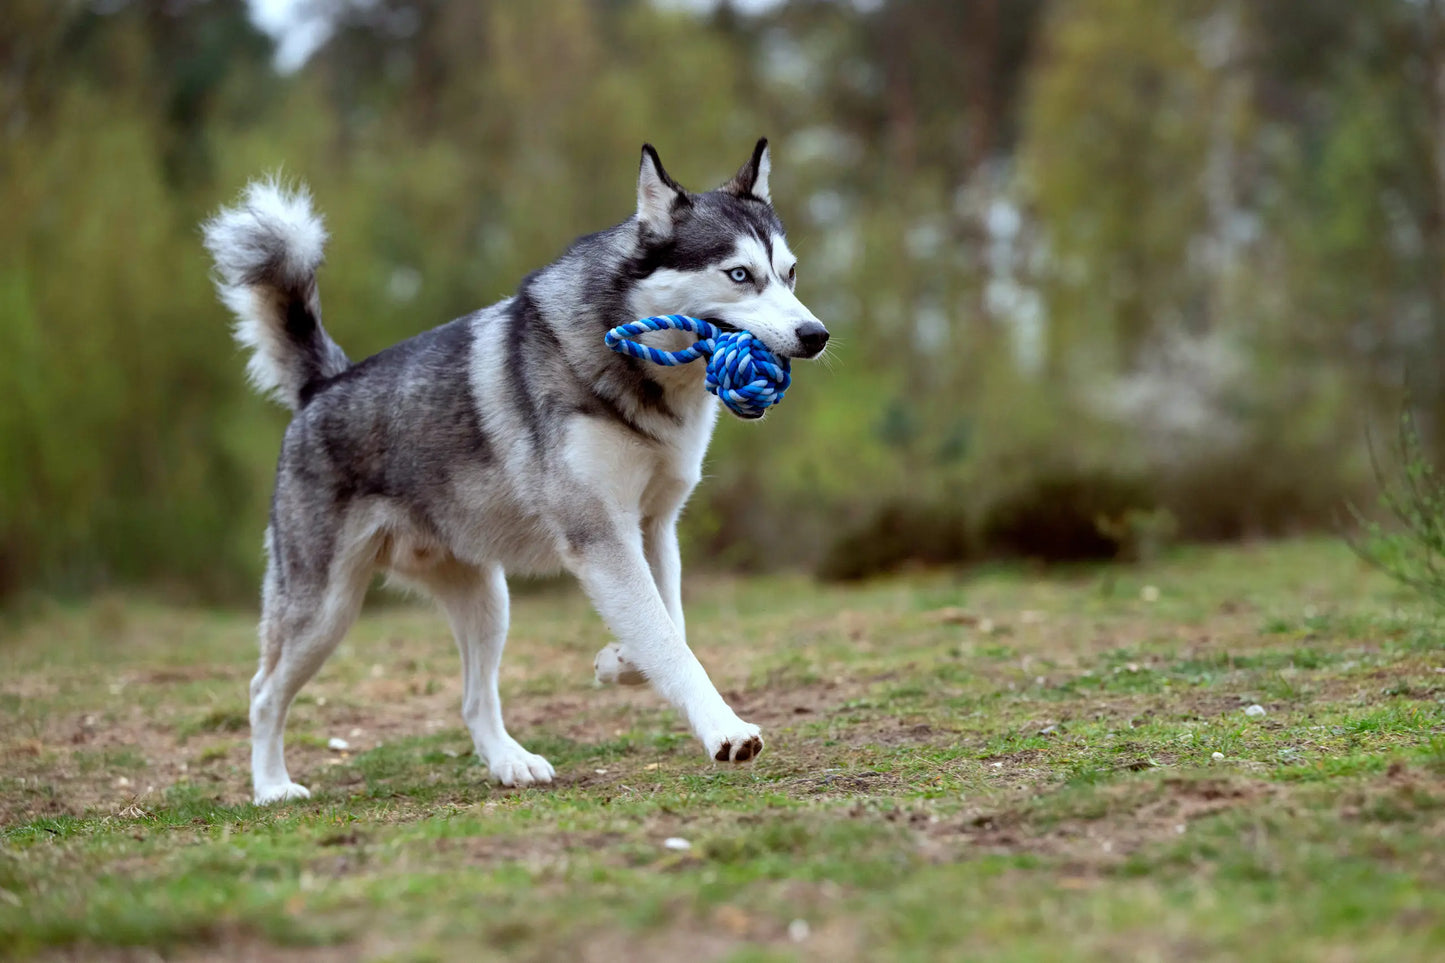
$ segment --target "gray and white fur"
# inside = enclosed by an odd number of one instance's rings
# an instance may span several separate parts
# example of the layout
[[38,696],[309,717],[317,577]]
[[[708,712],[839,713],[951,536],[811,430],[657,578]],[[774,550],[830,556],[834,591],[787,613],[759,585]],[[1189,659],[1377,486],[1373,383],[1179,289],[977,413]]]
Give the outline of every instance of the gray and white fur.
[[[449,619],[463,661],[463,718],[493,779],[511,787],[552,781],[554,767],[513,740],[504,726],[496,679],[508,627],[507,573],[573,572],[617,639],[594,660],[599,681],[647,682],[681,711],[711,759],[742,763],[763,750],[758,727],[742,721],[725,703],[685,641],[676,521],[700,474],[719,406],[703,389],[703,365],[660,367],[606,350],[602,334],[613,326],[655,314],[683,313],[752,332],[780,357],[816,357],[829,334],[794,294],[796,262],[770,201],[768,144],[762,140],[735,177],[716,191],[689,193],[668,176],[651,146],[643,147],[635,215],[620,225],[577,240],[559,259],[525,278],[514,296],[352,364],[322,326],[317,281],[326,233],[305,189],[288,190],[274,180],[257,182],[203,226],[221,300],[237,315],[236,338],[251,351],[250,378],[296,412],[283,437],[266,541],[259,670],[250,684],[254,799],[261,804],[310,795],[288,775],[282,743],[288,708],[356,618],[368,583],[376,569],[434,596]],[[676,332],[658,332],[648,342],[674,349],[691,339]]]

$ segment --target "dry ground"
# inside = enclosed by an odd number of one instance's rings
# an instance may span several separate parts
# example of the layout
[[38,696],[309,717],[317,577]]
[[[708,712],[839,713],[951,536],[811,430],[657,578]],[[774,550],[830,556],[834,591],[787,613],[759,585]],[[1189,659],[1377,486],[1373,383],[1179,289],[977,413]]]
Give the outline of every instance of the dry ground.
[[316,794],[306,803],[260,810],[247,803],[246,687],[255,656],[250,614],[175,610],[117,598],[0,621],[0,953],[60,960],[769,959],[1423,960],[1445,958],[1445,654],[1437,624],[1333,543],[1318,541],[1182,553],[1152,568],[916,575],[839,589],[794,578],[699,582],[689,586],[690,638],[741,715],[764,726],[768,749],[755,765],[713,765],[650,692],[593,688],[590,659],[608,635],[575,592],[552,590],[517,599],[504,688],[513,733],[558,766],[557,786],[512,792],[490,787],[460,725],[457,657],[439,615],[396,604],[370,612],[299,701],[288,730],[292,773]]

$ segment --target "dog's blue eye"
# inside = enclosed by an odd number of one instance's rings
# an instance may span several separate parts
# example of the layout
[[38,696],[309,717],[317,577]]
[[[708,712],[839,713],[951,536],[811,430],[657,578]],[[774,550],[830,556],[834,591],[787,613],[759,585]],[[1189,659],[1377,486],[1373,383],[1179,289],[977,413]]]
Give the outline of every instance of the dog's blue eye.
[[748,283],[753,279],[751,274],[747,269],[740,267],[731,269],[728,273],[729,278],[737,283]]

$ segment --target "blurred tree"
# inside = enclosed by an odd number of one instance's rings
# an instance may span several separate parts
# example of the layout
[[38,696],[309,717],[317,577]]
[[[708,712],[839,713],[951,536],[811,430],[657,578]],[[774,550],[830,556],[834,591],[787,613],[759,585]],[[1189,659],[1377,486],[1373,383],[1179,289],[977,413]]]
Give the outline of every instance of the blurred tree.
[[[0,442],[0,588],[80,589],[118,579],[222,595],[253,584],[281,413],[250,394],[208,284],[194,225],[256,173],[279,169],[311,183],[334,235],[322,283],[329,327],[356,357],[505,295],[577,235],[629,216],[639,144],[654,141],[675,176],[701,190],[729,176],[759,134],[775,142],[774,193],[802,260],[800,292],[836,333],[832,370],[809,369],[765,431],[724,421],[688,525],[708,558],[738,565],[815,560],[843,523],[888,517],[888,505],[933,504],[954,521],[1055,470],[1151,478],[1221,533],[1253,530],[1290,498],[1326,506],[1356,478],[1353,412],[1379,405],[1410,361],[1426,439],[1445,446],[1445,0],[886,0],[872,4],[787,0],[756,14],[725,2],[706,15],[642,0],[376,1],[320,5],[336,29],[296,73],[278,75],[242,0],[123,0],[102,4],[9,0],[0,18]],[[1239,480],[1273,457],[1252,494]],[[1204,505],[1226,477],[1240,492]],[[1171,440],[1152,429],[1174,418]]]
[[1200,121],[1220,106],[1219,80],[1204,65],[1199,35],[1207,4],[1185,0],[1060,0],[1051,11],[1035,73],[1021,162],[1034,209],[1046,232],[1049,260],[1043,275],[1049,292],[1049,369],[1079,380],[1139,363],[1154,330],[1163,325],[1209,326],[1213,319],[1198,317],[1203,300],[1203,266],[1191,254],[1191,245],[1210,222],[1205,186],[1212,130]]
[[[1431,451],[1445,451],[1445,381],[1439,361],[1445,354],[1445,52],[1445,4],[1396,0],[1377,4],[1289,3],[1260,12],[1261,73],[1268,79],[1270,121],[1283,131],[1282,189],[1269,212],[1283,262],[1289,265],[1291,313],[1279,319],[1276,337],[1294,349],[1319,357],[1352,359],[1361,390],[1372,393],[1397,389],[1406,370],[1421,411],[1419,420]],[[1295,25],[1316,44],[1307,57],[1299,48]]]

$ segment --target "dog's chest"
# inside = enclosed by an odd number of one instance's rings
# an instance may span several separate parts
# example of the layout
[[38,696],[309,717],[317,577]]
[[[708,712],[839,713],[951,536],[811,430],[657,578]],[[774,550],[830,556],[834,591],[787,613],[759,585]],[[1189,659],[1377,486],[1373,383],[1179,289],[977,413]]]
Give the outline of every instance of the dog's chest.
[[661,517],[675,513],[701,478],[703,461],[716,419],[716,404],[706,395],[680,410],[678,420],[652,437],[644,437],[622,426],[599,419],[583,417],[573,418],[563,446],[563,461],[570,477],[619,510],[647,517]]
[[669,508],[681,505],[701,479],[703,465],[718,416],[719,406],[714,398],[696,391],[683,411],[679,429],[664,439],[659,449],[648,494],[653,503],[644,505],[644,512],[649,515],[666,514]]

